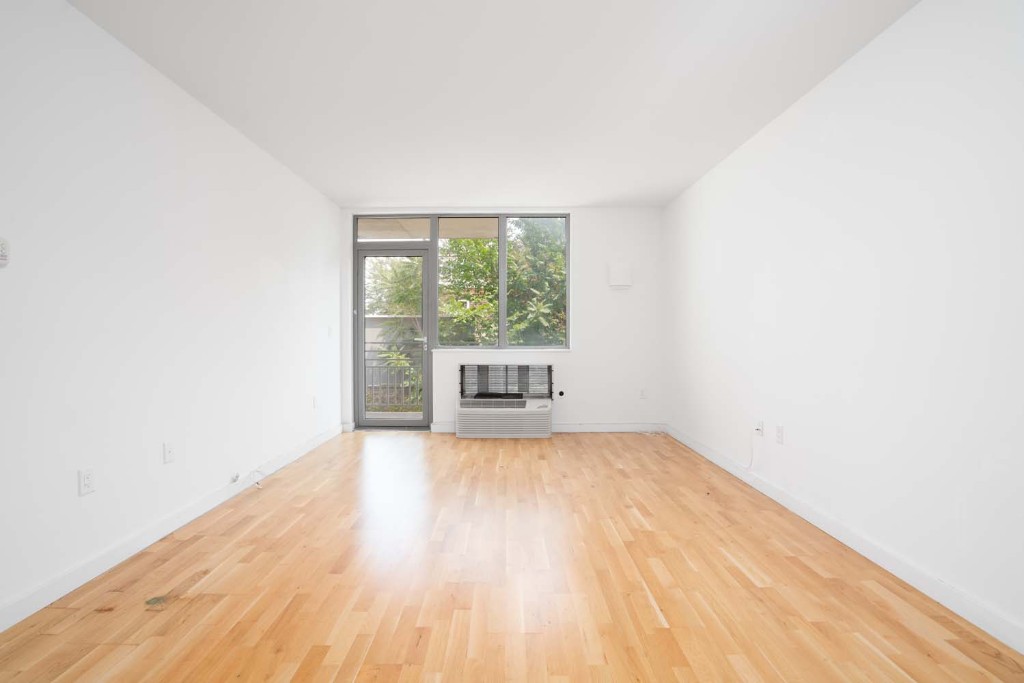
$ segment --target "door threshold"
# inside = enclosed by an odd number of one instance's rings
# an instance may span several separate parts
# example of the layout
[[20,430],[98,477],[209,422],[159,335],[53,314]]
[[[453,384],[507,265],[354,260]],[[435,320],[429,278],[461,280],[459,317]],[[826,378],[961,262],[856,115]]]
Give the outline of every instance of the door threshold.
[[375,425],[373,426],[356,426],[354,431],[399,431],[422,432],[429,432],[431,431],[429,426],[381,426]]

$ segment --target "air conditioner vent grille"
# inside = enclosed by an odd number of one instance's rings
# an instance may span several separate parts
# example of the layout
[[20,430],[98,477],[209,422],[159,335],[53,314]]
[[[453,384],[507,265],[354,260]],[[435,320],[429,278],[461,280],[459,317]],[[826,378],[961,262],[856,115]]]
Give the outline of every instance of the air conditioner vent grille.
[[473,398],[478,394],[521,394],[526,398],[549,398],[553,397],[552,386],[552,368],[548,365],[462,365],[460,368],[461,398]]
[[460,399],[460,406],[463,408],[480,408],[503,409],[525,409],[527,404],[526,399]]

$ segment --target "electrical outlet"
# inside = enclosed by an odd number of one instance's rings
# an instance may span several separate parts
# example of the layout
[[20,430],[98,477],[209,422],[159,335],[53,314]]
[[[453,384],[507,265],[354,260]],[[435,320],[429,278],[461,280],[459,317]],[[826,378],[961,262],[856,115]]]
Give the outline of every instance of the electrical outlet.
[[176,458],[176,451],[172,444],[165,442],[163,445],[163,460],[164,464],[169,464],[174,462]]
[[95,483],[94,474],[92,469],[84,469],[78,471],[78,492],[79,496],[84,496],[93,493],[95,490]]
[[781,445],[784,444],[784,429],[782,425],[776,425],[776,443]]

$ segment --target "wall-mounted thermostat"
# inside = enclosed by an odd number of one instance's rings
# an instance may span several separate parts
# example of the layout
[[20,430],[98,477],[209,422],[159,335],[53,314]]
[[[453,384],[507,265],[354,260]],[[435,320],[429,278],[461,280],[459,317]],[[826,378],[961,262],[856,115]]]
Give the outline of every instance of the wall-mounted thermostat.
[[7,242],[0,237],[0,267],[6,266],[8,262],[9,256],[9,247]]

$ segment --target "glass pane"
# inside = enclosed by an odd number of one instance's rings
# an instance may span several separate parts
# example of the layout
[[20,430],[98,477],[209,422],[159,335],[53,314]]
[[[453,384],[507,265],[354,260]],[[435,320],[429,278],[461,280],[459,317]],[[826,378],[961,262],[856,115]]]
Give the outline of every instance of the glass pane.
[[424,416],[423,391],[423,372],[425,357],[422,277],[423,273],[423,258],[418,256],[366,256],[364,260],[364,325],[365,417],[369,419],[389,419],[407,421],[423,420]]
[[430,218],[373,218],[361,217],[356,220],[358,241],[428,240],[430,237]]
[[508,217],[507,222],[507,332],[509,345],[526,346],[564,346],[566,342],[566,250],[567,242],[566,221],[565,217]]
[[439,344],[445,346],[495,346],[498,341],[499,284],[498,275],[498,242],[499,222],[497,216],[489,217],[443,217],[439,219],[438,263],[438,320]]

